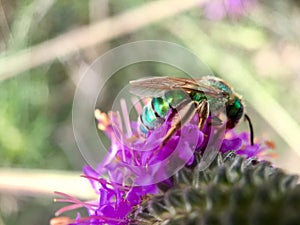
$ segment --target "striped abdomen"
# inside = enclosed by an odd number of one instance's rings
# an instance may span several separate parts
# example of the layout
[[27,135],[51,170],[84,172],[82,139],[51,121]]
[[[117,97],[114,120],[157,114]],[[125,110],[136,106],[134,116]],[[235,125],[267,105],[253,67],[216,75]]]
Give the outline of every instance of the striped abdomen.
[[152,98],[150,102],[146,105],[145,105],[141,114],[138,119],[138,131],[142,136],[146,136],[148,134],[149,130],[153,130],[158,127],[162,125],[165,121],[171,109],[177,109],[185,103],[191,100],[201,102],[205,97],[204,95],[197,92],[188,93],[181,90],[170,90],[165,93],[163,97],[158,97]]
[[158,127],[163,124],[170,110],[170,106],[167,100],[163,98],[159,97],[155,98],[152,98],[150,102],[145,106],[144,107],[142,112],[138,120],[138,129],[139,133],[143,136],[147,135],[149,130],[152,130]]

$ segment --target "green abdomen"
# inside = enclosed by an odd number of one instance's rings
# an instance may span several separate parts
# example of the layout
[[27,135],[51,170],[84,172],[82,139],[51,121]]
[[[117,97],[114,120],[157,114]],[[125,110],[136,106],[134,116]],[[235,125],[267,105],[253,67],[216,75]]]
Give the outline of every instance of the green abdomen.
[[179,107],[186,102],[191,100],[200,102],[206,96],[197,92],[188,93],[184,91],[180,90],[170,90],[172,91],[167,91],[163,97],[158,97],[152,98],[150,102],[144,107],[142,112],[138,120],[138,130],[141,135],[146,136],[149,130],[152,130],[160,126],[165,122],[166,118],[171,110]]
[[138,122],[138,129],[139,133],[145,136],[147,135],[149,130],[152,130],[162,125],[166,118],[171,108],[168,102],[165,98],[159,97],[155,98],[152,98],[150,102],[145,106],[144,107],[142,113],[139,117]]

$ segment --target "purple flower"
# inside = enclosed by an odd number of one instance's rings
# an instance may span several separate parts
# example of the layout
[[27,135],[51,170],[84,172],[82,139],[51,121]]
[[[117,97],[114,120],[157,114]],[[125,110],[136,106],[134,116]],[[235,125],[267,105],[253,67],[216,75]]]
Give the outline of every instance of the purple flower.
[[204,13],[207,18],[214,20],[219,20],[224,18],[227,16],[233,18],[239,18],[243,16],[247,11],[255,5],[256,1],[254,0],[212,0],[207,2],[204,9]]
[[[188,166],[193,163],[195,154],[202,154],[205,150],[209,136],[209,123],[207,123],[202,133],[198,128],[198,116],[195,116],[191,121],[176,132],[164,146],[160,146],[161,141],[168,131],[172,123],[167,119],[164,124],[149,132],[146,138],[139,136],[137,129],[137,123],[130,121],[128,115],[124,113],[123,118],[126,127],[122,127],[121,114],[110,112],[108,115],[96,109],[95,115],[98,122],[98,128],[105,132],[111,141],[111,146],[107,155],[95,170],[88,165],[83,168],[84,177],[89,180],[94,190],[99,196],[98,201],[84,202],[80,201],[64,193],[57,192],[62,198],[56,200],[59,202],[66,202],[71,204],[60,209],[55,215],[59,215],[66,211],[84,207],[88,210],[89,216],[84,218],[78,214],[77,218],[73,220],[66,220],[65,224],[72,224],[76,225],[85,224],[89,224],[98,225],[102,224],[115,225],[125,225],[129,223],[127,216],[132,210],[142,202],[143,198],[147,198],[147,195],[158,193],[157,182],[172,188],[172,180],[169,178],[184,166]],[[257,142],[252,146],[249,139],[249,132],[236,133],[234,129],[226,131],[224,140],[220,140],[222,144],[219,150],[222,154],[228,151],[234,151],[247,157],[259,156],[267,150],[267,145],[263,145]],[[127,110],[123,103],[123,113]]]
[[[99,195],[99,200],[90,202],[83,202],[68,195],[60,192],[55,192],[64,198],[56,199],[57,202],[67,202],[72,204],[64,207],[57,211],[56,215],[62,214],[63,212],[79,208],[84,207],[88,210],[89,216],[85,218],[81,217],[79,213],[77,218],[73,220],[66,220],[69,222],[65,224],[77,225],[84,224],[96,224],[123,225],[128,224],[128,220],[126,217],[129,212],[131,212],[132,208],[140,203],[142,199],[141,197],[145,196],[147,194],[152,194],[156,193],[156,188],[154,185],[150,186],[133,187],[129,187],[123,186],[101,178],[94,177],[87,175],[82,176],[86,178],[92,183],[93,183],[93,187],[98,186],[97,191]],[[90,172],[94,173],[93,169],[89,168],[85,168],[88,173]]]
[[244,155],[246,158],[257,157],[260,159],[268,158],[272,157],[272,153],[271,155],[267,150],[274,147],[272,142],[268,141],[264,141],[262,140],[256,141],[253,146],[250,143],[250,135],[248,132],[244,132],[238,133],[233,129],[231,130],[226,131],[226,135],[225,138],[222,143],[220,151],[222,153],[224,153],[228,151],[233,151],[240,155]]
[[[96,117],[98,120],[98,125],[108,136],[111,140],[111,148],[105,159],[96,170],[102,174],[107,173],[111,180],[117,183],[132,185],[148,185],[160,182],[168,178],[176,172],[175,170],[181,168],[193,159],[193,154],[195,149],[202,144],[204,137],[202,132],[198,128],[195,120],[187,124],[174,134],[164,146],[161,146],[162,139],[166,134],[171,126],[171,121],[167,120],[164,124],[154,130],[149,131],[147,138],[140,137],[136,129],[137,125],[136,122],[124,122],[131,125],[126,127],[127,133],[123,132],[124,129],[121,124],[121,116],[117,113],[109,113],[109,116],[99,111],[96,111]],[[122,115],[125,121],[128,115]]]

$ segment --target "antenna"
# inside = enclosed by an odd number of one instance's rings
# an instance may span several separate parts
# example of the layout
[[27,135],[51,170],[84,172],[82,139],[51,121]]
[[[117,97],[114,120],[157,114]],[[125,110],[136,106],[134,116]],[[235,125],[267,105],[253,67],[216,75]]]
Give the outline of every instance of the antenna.
[[246,114],[244,115],[246,120],[248,121],[250,132],[250,138],[251,144],[253,147],[254,143],[254,133],[252,123],[249,116]]

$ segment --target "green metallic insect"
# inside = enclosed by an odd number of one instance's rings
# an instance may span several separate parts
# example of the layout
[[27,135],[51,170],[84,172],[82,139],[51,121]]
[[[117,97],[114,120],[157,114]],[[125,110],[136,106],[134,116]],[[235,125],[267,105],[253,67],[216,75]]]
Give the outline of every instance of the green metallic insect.
[[209,117],[211,111],[215,112],[225,107],[225,113],[227,118],[226,125],[227,130],[235,127],[243,116],[243,114],[249,123],[251,138],[251,143],[253,146],[253,128],[249,117],[244,112],[244,104],[241,98],[227,82],[219,78],[211,76],[206,76],[199,79],[192,79],[168,77],[155,77],[136,80],[131,81],[132,89],[132,93],[144,97],[150,97],[152,98],[150,102],[144,106],[143,110],[138,119],[138,130],[141,136],[146,136],[150,130],[153,130],[162,125],[165,121],[171,110],[178,112],[173,118],[171,127],[163,139],[161,146],[164,146],[167,141],[171,138],[174,133],[191,120],[196,113],[199,115],[198,129],[202,130],[205,123]]

